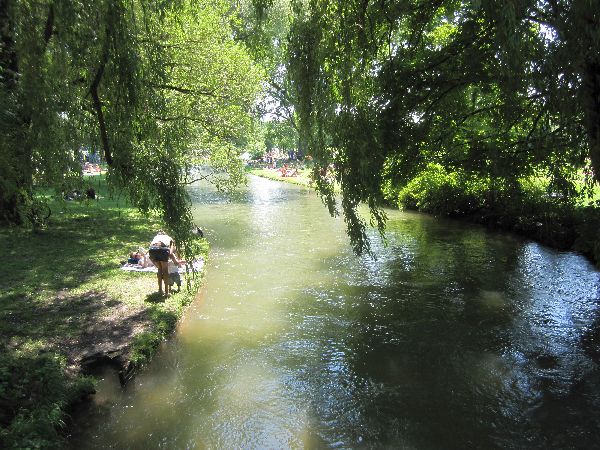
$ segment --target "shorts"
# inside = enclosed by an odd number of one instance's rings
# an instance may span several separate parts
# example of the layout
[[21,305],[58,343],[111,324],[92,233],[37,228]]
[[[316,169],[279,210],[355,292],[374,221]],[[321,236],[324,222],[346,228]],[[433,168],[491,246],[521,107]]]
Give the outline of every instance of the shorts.
[[165,247],[151,246],[149,249],[149,255],[151,260],[154,261],[162,261],[166,262],[169,260],[170,252],[169,248]]

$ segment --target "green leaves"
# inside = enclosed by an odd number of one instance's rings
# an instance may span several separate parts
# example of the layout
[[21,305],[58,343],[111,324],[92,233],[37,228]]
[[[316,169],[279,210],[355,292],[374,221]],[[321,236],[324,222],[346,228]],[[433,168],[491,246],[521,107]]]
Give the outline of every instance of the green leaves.
[[[240,182],[236,143],[250,130],[252,111],[261,90],[262,73],[252,61],[245,47],[233,40],[231,11],[227,1],[171,1],[137,0],[132,2],[75,0],[38,2],[15,0],[7,14],[1,16],[0,34],[10,45],[2,48],[0,87],[0,102],[5,112],[0,119],[5,132],[0,138],[1,160],[5,177],[0,198],[4,221],[26,223],[28,199],[33,198],[36,185],[51,186],[61,195],[81,178],[79,149],[86,147],[100,152],[109,166],[109,179],[113,186],[126,192],[133,203],[144,211],[157,210],[184,248],[191,219],[185,186],[191,166],[199,160],[211,162],[210,152],[216,151],[219,170],[232,170],[236,173],[228,179],[231,184]],[[15,67],[19,77],[7,78]]]
[[[592,100],[597,98],[600,62],[596,49],[599,14],[582,6],[582,2],[489,1],[393,2],[329,2],[317,0],[307,4],[297,1],[289,39],[289,74],[296,91],[296,108],[303,135],[311,155],[322,169],[332,163],[344,197],[344,211],[352,241],[359,243],[364,237],[363,225],[353,210],[359,202],[368,202],[375,218],[380,198],[379,187],[386,178],[391,185],[405,186],[429,164],[437,164],[450,172],[462,170],[469,176],[504,180],[509,184],[540,171],[558,179],[556,185],[568,186],[567,172],[572,174],[582,167],[587,153],[600,174],[600,107]],[[326,198],[330,196],[326,183],[318,184]]]

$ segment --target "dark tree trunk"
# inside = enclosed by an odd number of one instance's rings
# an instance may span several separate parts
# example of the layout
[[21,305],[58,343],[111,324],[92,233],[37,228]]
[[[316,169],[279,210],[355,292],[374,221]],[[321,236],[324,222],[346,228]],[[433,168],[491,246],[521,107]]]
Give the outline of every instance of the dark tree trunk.
[[[0,221],[21,225],[33,221],[33,179],[34,169],[32,145],[29,134],[32,122],[28,97],[32,93],[23,91],[19,81],[19,58],[15,41],[15,24],[13,20],[16,5],[14,0],[0,0],[0,86],[2,106],[8,113],[3,118],[4,135],[0,137],[1,147],[5,155],[0,166],[0,176],[4,182],[0,184]],[[34,50],[41,58],[54,32],[54,5],[50,4],[43,34],[40,38],[40,45]]]
[[3,88],[9,91],[16,89],[18,68],[17,57],[15,49],[15,44],[13,39],[14,27],[10,17],[10,11],[13,5],[13,0],[0,0],[0,65],[1,75],[0,82]]
[[13,132],[13,136],[0,136],[6,159],[0,167],[0,175],[4,181],[0,186],[0,221],[21,225],[25,220],[21,206],[24,200],[19,188],[22,182],[19,170],[21,164],[18,147],[23,144],[15,139],[20,133],[18,132],[22,125],[15,110],[18,105],[14,102],[18,88],[18,61],[14,39],[14,26],[10,14],[14,5],[12,0],[0,0],[0,88],[2,92],[2,107],[12,112],[5,117],[15,117],[14,121],[4,125]]

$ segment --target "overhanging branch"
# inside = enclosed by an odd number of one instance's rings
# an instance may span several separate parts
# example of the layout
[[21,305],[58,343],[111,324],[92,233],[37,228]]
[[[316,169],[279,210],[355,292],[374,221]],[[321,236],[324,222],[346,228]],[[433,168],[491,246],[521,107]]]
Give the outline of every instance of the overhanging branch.
[[203,90],[191,89],[183,87],[173,85],[165,84],[160,84],[158,85],[154,85],[155,88],[159,89],[175,91],[184,94],[192,94],[208,96],[213,97],[218,97],[214,91]]

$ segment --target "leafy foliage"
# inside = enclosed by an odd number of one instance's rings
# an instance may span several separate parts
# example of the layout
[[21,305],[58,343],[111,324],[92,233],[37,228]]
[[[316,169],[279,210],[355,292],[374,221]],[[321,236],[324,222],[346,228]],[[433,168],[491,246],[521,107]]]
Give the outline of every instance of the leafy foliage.
[[596,262],[600,261],[600,250],[598,230],[600,226],[600,210],[596,202],[583,202],[586,187],[580,180],[575,191],[568,195],[556,189],[555,180],[549,178],[529,177],[510,182],[469,174],[461,169],[450,171],[438,164],[430,164],[401,188],[395,187],[388,181],[384,186],[383,190],[387,200],[392,204],[401,207],[451,217],[459,217],[498,229],[516,232],[556,248],[576,250],[583,253]]
[[93,383],[91,379],[83,377],[64,383],[64,358],[52,353],[41,353],[37,354],[29,352],[18,355],[0,354],[0,402],[3,406],[0,418],[3,425],[0,429],[0,442],[4,448],[59,448],[59,430],[64,424],[64,408],[78,398],[93,391]]
[[491,185],[516,186],[518,179],[543,173],[566,195],[575,195],[571,176],[590,159],[596,175],[600,172],[600,102],[600,62],[597,50],[600,8],[589,8],[586,2],[566,1],[481,2],[450,0],[434,2],[404,1],[379,2],[367,1],[329,2],[322,0],[304,2],[295,0],[288,47],[290,85],[294,88],[300,130],[317,165],[315,183],[334,213],[330,173],[341,188],[343,210],[355,251],[368,250],[363,221],[356,213],[357,204],[365,201],[370,207],[372,221],[383,229],[384,217],[377,206],[381,203],[380,186],[386,180],[401,188],[433,163],[451,172],[463,170],[467,177],[489,178]]
[[218,172],[232,171],[234,181],[239,181],[241,169],[234,142],[249,129],[251,112],[260,91],[261,73],[252,62],[245,48],[233,41],[229,8],[227,1],[167,1],[139,0],[132,2],[113,1],[63,0],[49,1],[3,0],[0,29],[3,44],[0,49],[0,102],[2,135],[0,149],[2,221],[20,224],[28,223],[28,211],[37,186],[53,186],[60,195],[80,179],[79,148],[100,148],[109,167],[109,179],[114,187],[125,190],[132,202],[143,211],[159,211],[168,227],[185,248],[191,218],[185,184],[191,182],[190,168],[197,163],[213,162]]
[[247,47],[254,59],[263,69],[265,73],[265,94],[257,109],[262,115],[267,131],[265,138],[266,147],[269,151],[274,147],[289,151],[294,150],[301,160],[305,155],[304,141],[299,131],[298,118],[295,109],[296,99],[295,92],[288,76],[289,62],[287,58],[288,42],[288,35],[290,31],[291,0],[242,0],[237,4],[241,20],[233,27],[236,31],[236,39]]
[[412,209],[449,216],[467,215],[482,209],[488,196],[489,184],[482,180],[471,179],[463,172],[449,172],[438,164],[429,164],[426,169],[414,178],[399,191],[394,202],[405,208]]

